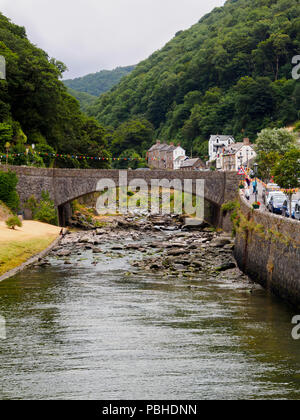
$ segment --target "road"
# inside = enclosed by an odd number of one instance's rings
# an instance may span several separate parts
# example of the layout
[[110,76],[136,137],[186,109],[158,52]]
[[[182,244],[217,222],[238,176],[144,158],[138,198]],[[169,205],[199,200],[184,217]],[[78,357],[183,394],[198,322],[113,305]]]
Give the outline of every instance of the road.
[[[269,211],[266,207],[263,200],[262,196],[263,186],[259,181],[258,183],[258,200],[261,204],[260,211]],[[253,194],[253,189],[251,184],[250,191],[250,202],[251,204],[255,202],[255,194]],[[293,200],[300,200],[300,190],[298,193],[293,195]]]

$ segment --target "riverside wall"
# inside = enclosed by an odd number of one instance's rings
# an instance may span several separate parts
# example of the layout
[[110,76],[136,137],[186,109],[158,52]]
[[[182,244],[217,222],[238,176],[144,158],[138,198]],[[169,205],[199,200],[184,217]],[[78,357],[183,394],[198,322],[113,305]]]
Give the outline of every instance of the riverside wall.
[[235,257],[240,269],[265,288],[294,306],[300,308],[300,222],[298,221],[278,216],[259,210],[252,210],[248,202],[240,194],[240,211],[243,218],[241,226],[237,231],[235,247]]

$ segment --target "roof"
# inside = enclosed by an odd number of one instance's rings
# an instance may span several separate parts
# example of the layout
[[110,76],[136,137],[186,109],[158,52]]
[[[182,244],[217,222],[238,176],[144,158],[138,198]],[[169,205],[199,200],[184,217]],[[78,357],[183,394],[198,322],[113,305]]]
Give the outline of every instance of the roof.
[[165,143],[156,143],[150,148],[148,152],[157,151],[155,150],[164,151],[172,151],[178,148],[173,145],[169,145]]
[[243,146],[250,147],[254,150],[253,146],[251,144],[247,145],[242,142],[238,142],[240,143],[236,143],[232,144],[225,149],[224,153],[225,155],[236,154]]
[[154,151],[156,150],[160,150],[166,145],[163,143],[157,143],[155,144],[150,148],[148,152]]
[[234,137],[231,135],[211,135],[210,140],[211,141],[216,141],[217,137],[220,141],[224,141],[225,142],[229,140],[230,138],[234,140]]
[[196,163],[201,162],[201,159],[199,158],[195,158],[193,159],[188,159],[183,162],[182,161],[181,167],[190,167],[195,165]]
[[174,145],[170,145],[164,144],[164,147],[160,150],[165,151],[171,151],[175,150],[175,146]]

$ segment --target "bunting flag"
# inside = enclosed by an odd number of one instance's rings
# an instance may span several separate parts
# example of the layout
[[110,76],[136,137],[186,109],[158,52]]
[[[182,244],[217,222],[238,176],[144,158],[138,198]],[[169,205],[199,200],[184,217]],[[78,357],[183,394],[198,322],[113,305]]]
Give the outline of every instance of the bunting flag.
[[145,161],[149,160],[156,161],[164,161],[164,159],[156,158],[150,158],[148,157],[144,158],[122,157],[109,157],[93,156],[93,157],[80,154],[65,154],[37,152],[31,153],[33,152],[27,152],[29,153],[23,152],[25,153],[17,153],[3,154],[5,153],[0,154],[0,159],[5,159],[8,157],[33,156],[37,155],[41,156],[45,156],[55,158],[65,158],[83,160],[87,160],[110,161],[123,161],[121,160],[130,161]]
[[111,157],[93,156],[89,156],[78,154],[63,154],[53,153],[33,152],[35,153],[29,152],[30,153],[23,152],[25,153],[20,153],[0,154],[0,159],[5,159],[9,157],[32,156],[34,157],[36,155],[40,156],[44,156],[52,158],[63,158],[83,160],[109,161],[123,161],[121,160],[130,161],[146,161],[146,159],[145,158],[141,158],[123,157],[125,158],[117,157]]
[[[291,193],[295,194],[300,191],[300,189],[299,188],[289,189],[279,189],[275,187],[269,187],[268,189],[271,191],[280,191],[286,193]],[[267,188],[267,184],[262,181],[263,180],[257,179],[260,184],[265,188]],[[274,180],[273,181],[274,183]]]

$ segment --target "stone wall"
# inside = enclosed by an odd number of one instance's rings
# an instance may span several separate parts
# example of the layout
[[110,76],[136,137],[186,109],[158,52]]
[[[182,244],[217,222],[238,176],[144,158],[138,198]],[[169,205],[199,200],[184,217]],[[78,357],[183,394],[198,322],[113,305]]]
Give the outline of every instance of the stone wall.
[[[39,199],[42,190],[48,190],[52,198],[57,206],[66,203],[86,194],[96,192],[98,181],[105,178],[114,180],[117,186],[119,183],[119,170],[89,170],[67,169],[44,169],[28,167],[18,167],[14,166],[9,169],[17,173],[19,179],[18,190],[21,198],[21,202],[25,202],[33,193]],[[176,179],[183,181],[190,178],[193,182],[193,193],[194,191],[195,181],[199,179],[205,180],[205,198],[213,203],[220,205],[229,200],[233,199],[236,193],[239,178],[236,173],[213,172],[207,171],[180,171],[152,170],[150,171],[125,171],[129,182],[135,179],[140,179],[145,180],[149,186],[154,178],[159,180],[166,179],[170,181]],[[7,170],[4,166],[0,170]]]
[[[72,201],[87,194],[98,192],[99,190],[98,182],[104,179],[109,179],[114,181],[116,186],[120,186],[120,173],[128,178],[128,183],[137,179],[143,180],[149,187],[153,180],[180,180],[184,186],[184,180],[192,180],[191,189],[187,191],[195,194],[197,180],[205,180],[205,188],[204,195],[206,200],[216,207],[215,217],[217,225],[222,226],[222,216],[220,210],[222,204],[235,198],[239,180],[239,176],[234,172],[230,173],[206,171],[185,171],[151,170],[147,171],[139,170],[135,171],[131,170],[125,171],[112,170],[72,169],[44,169],[28,167],[22,167],[12,166],[9,169],[17,173],[19,179],[18,190],[22,204],[26,202],[30,196],[34,195],[38,199],[40,199],[42,190],[47,190],[58,208],[66,205]],[[227,222],[224,226],[225,231],[231,228]],[[3,166],[2,170],[8,170]]]
[[251,277],[255,281],[275,294],[293,305],[300,308],[300,222],[257,210],[253,211],[248,202],[240,195],[241,211],[249,222],[249,229],[242,232],[237,233],[235,248],[235,257],[241,270]]

